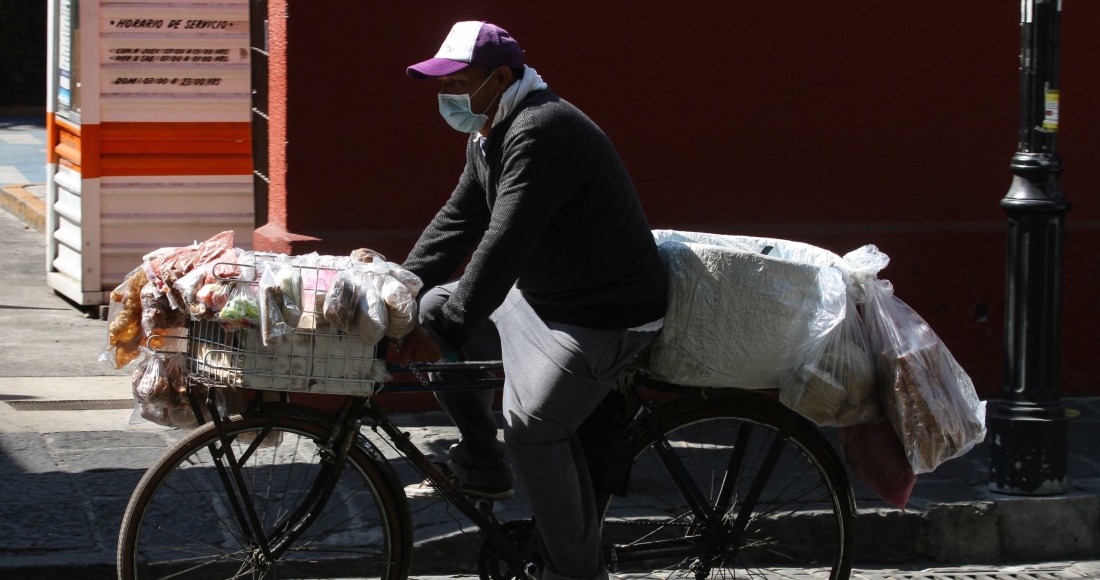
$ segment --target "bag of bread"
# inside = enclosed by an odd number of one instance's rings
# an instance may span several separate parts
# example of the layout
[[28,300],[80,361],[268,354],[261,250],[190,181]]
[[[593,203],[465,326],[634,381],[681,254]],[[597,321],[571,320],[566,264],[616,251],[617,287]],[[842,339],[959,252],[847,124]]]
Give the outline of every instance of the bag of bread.
[[861,278],[861,286],[865,294],[864,314],[871,350],[876,359],[877,383],[883,412],[902,442],[908,460],[915,474],[930,472],[946,461],[964,454],[985,438],[985,402],[979,399],[972,381],[924,319],[895,296],[891,282],[873,277],[888,264],[889,258],[873,246],[866,246],[845,257],[870,274]]
[[350,334],[352,326],[358,307],[360,288],[358,279],[353,270],[349,269],[339,270],[325,294],[325,300],[323,306],[323,316],[326,321],[342,331]]
[[401,338],[411,332],[418,322],[418,307],[415,294],[420,290],[420,279],[414,274],[402,269],[396,264],[379,259],[356,268],[365,272],[362,277],[363,283],[372,283],[384,305],[385,311],[384,319],[381,315],[372,316],[373,320],[385,329],[385,336],[397,339]]
[[360,275],[359,280],[360,290],[358,296],[358,308],[352,323],[352,332],[360,336],[367,345],[377,344],[387,333],[389,322],[388,305],[381,295],[380,288],[385,277],[369,271]]
[[138,359],[141,354],[140,348],[145,336],[142,326],[142,313],[141,290],[149,281],[142,267],[138,266],[126,278],[110,295],[108,315],[108,340],[97,359],[114,369],[121,369]]
[[[300,277],[297,297],[289,295],[296,290],[286,288],[283,283],[283,277],[280,273],[284,270],[283,266],[277,263],[268,262],[262,268],[262,273],[259,285],[258,297],[260,313],[260,322],[261,336],[264,346],[271,346],[279,344],[284,336],[294,331],[300,311],[294,301],[300,299]],[[287,320],[286,307],[288,303],[292,305],[292,311],[295,317],[293,322]],[[285,270],[295,270],[287,264]]]

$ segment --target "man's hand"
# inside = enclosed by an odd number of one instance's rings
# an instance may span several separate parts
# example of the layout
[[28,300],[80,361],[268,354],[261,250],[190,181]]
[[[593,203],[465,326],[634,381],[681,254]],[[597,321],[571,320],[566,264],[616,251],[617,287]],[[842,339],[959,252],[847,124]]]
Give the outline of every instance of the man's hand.
[[399,354],[399,360],[402,365],[406,365],[411,362],[438,362],[444,358],[445,352],[439,345],[432,334],[422,325],[417,324],[411,332],[404,337]]

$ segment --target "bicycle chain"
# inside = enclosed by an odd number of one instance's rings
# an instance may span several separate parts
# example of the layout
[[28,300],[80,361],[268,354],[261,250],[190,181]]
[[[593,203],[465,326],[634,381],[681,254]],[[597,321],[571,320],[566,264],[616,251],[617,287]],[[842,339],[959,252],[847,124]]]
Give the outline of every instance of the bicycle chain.
[[[422,386],[429,387],[431,382],[416,368],[412,366],[406,367],[411,371],[414,376],[419,380]],[[400,354],[400,349],[399,345],[395,341],[390,345],[396,353]]]

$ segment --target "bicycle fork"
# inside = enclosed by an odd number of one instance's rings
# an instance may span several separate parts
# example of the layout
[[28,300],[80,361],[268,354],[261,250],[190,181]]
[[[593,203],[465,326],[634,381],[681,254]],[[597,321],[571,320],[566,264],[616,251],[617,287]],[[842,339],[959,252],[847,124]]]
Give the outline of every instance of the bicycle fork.
[[[274,416],[238,458],[233,451],[230,438],[225,432],[224,425],[211,392],[206,402],[210,418],[218,435],[218,444],[209,444],[208,449],[242,534],[249,539],[259,567],[271,567],[319,515],[331,495],[341,474],[348,452],[358,433],[359,421],[345,410],[339,415],[331,436],[325,446],[321,447],[322,465],[310,490],[299,506],[273,525],[270,535],[264,532],[241,469],[270,433],[279,416]],[[204,423],[198,402],[189,390],[188,397],[200,424]]]

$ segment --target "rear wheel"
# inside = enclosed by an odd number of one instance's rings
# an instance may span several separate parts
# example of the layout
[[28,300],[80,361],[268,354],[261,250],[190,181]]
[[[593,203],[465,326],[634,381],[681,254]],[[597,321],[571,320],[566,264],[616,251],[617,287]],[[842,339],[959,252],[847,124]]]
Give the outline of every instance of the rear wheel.
[[[816,568],[831,580],[847,579],[851,573],[854,504],[847,475],[831,447],[811,424],[798,417],[788,439],[779,441],[778,460],[767,479],[740,540],[731,532],[723,544],[702,554],[683,555],[684,550],[699,552],[704,530],[658,453],[652,433],[644,432],[637,443],[627,496],[609,498],[603,519],[603,543],[616,546],[608,552],[608,567],[621,572],[660,572],[665,578],[766,578],[790,568]],[[697,398],[671,403],[658,410],[657,424],[702,496],[721,516],[727,530],[733,529],[751,484],[761,475],[762,464],[790,412],[780,405],[756,395],[737,393],[705,400]],[[721,507],[719,497],[724,482],[728,482],[729,502]],[[681,551],[678,555],[653,553],[656,548]]]
[[[118,548],[118,567],[120,579],[306,578],[355,577],[398,579],[407,575],[412,545],[408,507],[388,463],[356,444],[327,499],[319,484],[332,467],[324,458],[332,429],[325,416],[279,405],[280,415],[273,423],[270,416],[259,415],[228,420],[223,424],[252,505],[263,534],[273,544],[294,535],[288,522],[309,511],[317,515],[299,537],[289,542],[279,557],[268,558],[249,534],[245,502],[233,501],[213,458],[221,454],[221,441],[211,422],[203,425],[176,444],[148,471],[135,490],[124,516]],[[253,445],[267,426],[271,426],[259,445]]]

